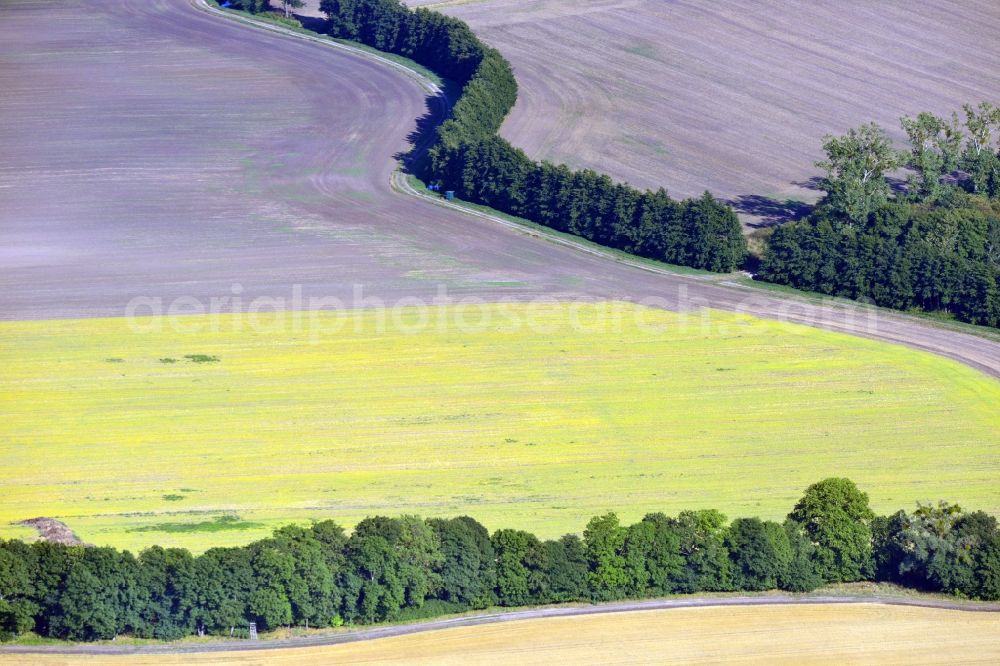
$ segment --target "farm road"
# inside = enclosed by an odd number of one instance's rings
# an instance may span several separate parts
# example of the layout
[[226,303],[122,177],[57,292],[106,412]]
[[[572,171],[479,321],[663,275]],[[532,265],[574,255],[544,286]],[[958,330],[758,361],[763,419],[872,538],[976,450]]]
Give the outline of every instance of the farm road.
[[143,646],[86,645],[28,646],[0,646],[0,654],[75,654],[98,655],[162,654],[250,651],[329,646],[461,627],[476,626],[505,622],[615,613],[693,608],[739,606],[870,604],[910,606],[970,612],[1000,612],[1000,606],[987,604],[974,605],[887,597],[840,597],[813,595],[792,596],[786,595],[747,597],[666,599],[619,602],[585,606],[551,607],[450,618],[400,625],[386,626],[341,633],[298,638],[251,641],[217,641],[206,643],[184,643]]
[[133,297],[160,298],[165,305],[182,296],[203,304],[237,294],[245,305],[258,297],[291,299],[297,284],[305,298],[326,297],[357,307],[436,297],[443,287],[452,298],[472,296],[488,300],[569,299],[618,299],[647,302],[672,309],[708,306],[862,335],[938,353],[1000,378],[1000,341],[936,326],[910,316],[779,295],[713,277],[680,275],[630,264],[572,242],[544,242],[522,229],[486,215],[473,215],[393,190],[394,155],[404,150],[417,118],[438,107],[417,80],[370,58],[289,36],[270,34],[198,10],[187,0],[157,2],[97,0],[7,0],[0,9],[0,146],[0,317],[13,320],[123,315]]

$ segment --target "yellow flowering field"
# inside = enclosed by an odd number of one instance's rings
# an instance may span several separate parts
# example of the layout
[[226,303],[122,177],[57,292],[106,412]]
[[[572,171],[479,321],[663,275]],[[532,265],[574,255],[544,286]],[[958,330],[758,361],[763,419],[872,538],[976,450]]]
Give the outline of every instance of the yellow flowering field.
[[631,521],[649,512],[715,507],[732,516],[783,517],[808,484],[828,476],[849,476],[870,494],[875,509],[889,511],[940,498],[1000,514],[1000,383],[948,359],[869,340],[726,313],[679,314],[622,303],[566,304],[553,303],[365,311],[0,323],[0,537],[30,536],[33,531],[12,523],[37,516],[57,517],[87,542],[136,549],[155,543],[201,549],[259,539],[280,523],[332,518],[348,526],[367,515],[413,513],[428,516],[472,515],[492,529],[517,525],[547,538],[582,529],[589,516],[612,509]]

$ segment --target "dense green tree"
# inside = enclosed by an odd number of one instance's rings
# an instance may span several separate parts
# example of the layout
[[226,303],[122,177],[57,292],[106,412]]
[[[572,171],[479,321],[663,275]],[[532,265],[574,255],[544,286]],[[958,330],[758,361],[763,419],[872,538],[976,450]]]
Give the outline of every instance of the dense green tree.
[[469,517],[464,516],[448,520],[432,518],[426,522],[438,534],[443,560],[441,567],[441,590],[439,596],[442,600],[474,608],[484,608],[495,603],[496,571],[495,555],[488,531],[480,523]]
[[355,536],[383,536],[396,551],[401,567],[400,573],[404,584],[407,606],[420,607],[426,598],[437,593],[442,585],[439,571],[444,561],[439,536],[427,523],[416,516],[403,516],[397,519],[382,517],[369,518],[364,520],[355,527]]
[[760,270],[760,279],[850,298],[869,298],[877,304],[897,308],[947,312],[962,320],[990,326],[1000,326],[1000,210],[980,198],[962,194],[967,200],[954,207],[916,205],[904,203],[889,204],[871,215],[866,226],[849,228],[833,224],[823,210],[804,221],[779,227],[771,236]]
[[34,563],[32,581],[34,588],[34,600],[39,604],[39,612],[36,618],[36,630],[47,636],[59,636],[58,626],[62,613],[60,598],[65,588],[65,580],[73,564],[77,550],[44,541],[39,541],[30,545]]
[[990,557],[990,552],[1000,541],[1000,533],[996,518],[981,511],[960,514],[952,526],[951,532],[953,547],[947,555],[945,565],[947,570],[941,589],[971,597],[998,598],[996,585],[1000,580],[1000,561]]
[[37,612],[37,607],[33,604],[24,600],[14,601],[0,599],[0,641],[9,640],[32,629],[35,624],[34,616]]
[[282,626],[290,626],[293,622],[293,613],[291,597],[302,590],[295,590],[298,583],[295,573],[295,562],[290,554],[277,547],[273,540],[266,540],[250,545],[250,564],[252,568],[255,587],[250,596],[249,607],[250,614],[261,629],[272,629]]
[[196,560],[195,594],[197,601],[192,611],[196,624],[215,632],[232,636],[237,628],[245,625],[251,615],[249,608],[250,597],[256,586],[249,548],[215,548],[207,551]]
[[1000,534],[995,531],[988,538],[984,537],[974,555],[975,567],[975,580],[967,593],[982,599],[1000,600]]
[[789,519],[795,522],[816,546],[815,557],[819,573],[826,582],[850,582],[869,578],[873,573],[871,520],[875,517],[869,506],[867,494],[859,490],[853,482],[845,478],[829,478],[810,486],[789,515]]
[[1000,143],[1000,106],[985,101],[974,107],[969,104],[964,105],[965,125],[967,132],[966,144],[959,164],[969,175],[970,188],[973,192],[984,193],[996,196],[995,192],[991,193],[991,184],[1000,181],[1000,156],[994,148],[994,135]]
[[940,196],[942,187],[941,178],[958,168],[963,138],[957,114],[953,114],[951,121],[923,111],[914,118],[904,116],[901,120],[902,129],[906,132],[910,145],[910,152],[907,165],[917,172],[917,179],[911,182],[913,193],[920,201],[934,201]]
[[249,603],[250,613],[261,630],[272,629],[292,624],[292,606],[287,596],[276,586],[268,585],[257,589],[252,593]]
[[1000,534],[996,519],[982,512],[963,513],[957,505],[941,502],[935,506],[921,505],[911,514],[901,511],[888,518],[875,521],[873,525],[875,553],[879,579],[897,582],[906,586],[931,591],[942,591],[985,598],[998,598],[1000,573],[995,555]]
[[729,272],[741,265],[747,252],[747,248],[738,219],[732,208],[716,200],[707,190],[700,199],[685,202],[682,218],[686,237],[686,261],[679,263],[716,272]]
[[402,565],[396,550],[384,537],[376,535],[351,535],[347,545],[347,570],[343,584],[345,590],[344,613],[346,619],[359,622],[370,623],[394,619],[405,604],[405,584],[402,573]]
[[827,205],[850,224],[864,223],[869,214],[886,203],[890,194],[890,188],[884,175],[901,166],[901,156],[894,148],[884,129],[873,123],[849,130],[845,136],[825,136],[823,147],[827,159],[817,163],[827,174],[820,185],[827,194]]
[[296,526],[286,526],[275,531],[274,537],[270,542],[276,550],[285,555],[292,563],[292,570],[288,577],[285,594],[291,606],[293,621],[306,626],[328,626],[338,613],[342,602],[340,590],[336,582],[336,576],[342,569],[331,570],[324,549],[324,544],[316,538],[314,531]]
[[585,547],[581,539],[577,535],[569,534],[555,541],[546,541],[543,545],[546,551],[544,576],[548,587],[549,601],[557,602],[579,601],[588,598],[588,565]]
[[532,534],[521,530],[503,529],[494,533],[492,540],[497,562],[497,595],[500,604],[506,606],[519,606],[543,602],[548,596],[548,587],[545,573],[547,566],[547,552],[540,541]]
[[628,591],[629,596],[646,596],[672,593],[675,589],[677,581],[681,578],[684,567],[684,559],[681,554],[680,539],[670,519],[662,513],[653,513],[644,517],[642,521],[627,528],[623,550],[623,555],[629,576]]
[[107,593],[105,582],[93,574],[85,564],[78,562],[69,571],[59,603],[62,612],[59,618],[56,636],[73,640],[84,640],[111,639],[117,635],[118,620],[113,600]]
[[316,523],[310,528],[315,539],[321,543],[326,553],[342,551],[346,544],[348,538],[344,529],[334,521],[330,520],[326,520]]
[[814,557],[815,549],[814,545],[794,521],[786,520],[782,526],[789,544],[790,552],[790,558],[784,572],[779,575],[778,586],[782,589],[794,592],[810,592],[821,586],[824,581],[818,570]]
[[174,641],[190,634],[194,627],[193,609],[196,602],[192,577],[194,573],[194,559],[186,549],[165,549],[155,546],[142,551],[138,560],[141,569],[145,600],[143,614],[144,623],[150,636]]
[[34,618],[40,609],[33,600],[34,586],[31,579],[32,567],[36,564],[27,546],[18,542],[0,542],[0,640],[7,640],[34,628],[35,622]]
[[682,511],[675,520],[671,520],[671,525],[679,540],[681,554],[684,559],[684,567],[675,583],[675,589],[680,592],[691,593],[701,591],[727,591],[733,589],[731,563],[725,541],[727,517],[716,510]]
[[620,524],[615,512],[600,516],[596,516],[590,520],[584,532],[584,541],[589,570],[589,587],[595,600],[605,601],[623,598],[627,591],[630,577],[623,554],[626,531]]
[[875,580],[896,582],[900,581],[900,565],[907,555],[906,548],[902,538],[902,533],[908,523],[909,517],[905,511],[901,510],[890,516],[876,516],[870,523],[872,534],[873,560],[873,573]]
[[733,521],[726,534],[726,542],[732,565],[733,583],[737,589],[756,590],[766,590],[775,588],[785,577],[787,569],[792,559],[792,550],[786,530],[777,523],[762,521],[756,518],[743,518]]
[[[349,539],[339,526],[328,520],[309,527],[285,526],[269,537],[240,548],[214,548],[195,558],[183,549],[148,548],[137,557],[111,549],[0,540],[0,640],[33,629],[43,635],[87,641],[121,635],[168,638],[215,632],[231,635],[252,620],[262,629],[298,624],[373,623],[402,617],[409,619],[497,603],[507,605],[656,596],[676,592],[783,589],[805,593],[827,581],[877,578],[920,589],[986,599],[1000,599],[1000,529],[994,517],[946,503],[874,518],[864,495],[847,479],[827,479],[809,487],[783,525],[754,518],[737,519],[730,525],[720,512],[709,510],[683,512],[673,519],[655,512],[624,528],[613,513],[593,517],[581,538],[573,534],[544,543],[528,532],[501,528],[490,537],[482,525],[468,517],[422,521],[414,516],[369,518],[359,523]],[[426,569],[424,581],[440,580],[440,586],[413,582],[418,568]],[[420,589],[437,597],[420,612]]]
[[271,9],[269,0],[229,0],[234,9],[240,9],[247,12],[255,14],[265,12]]

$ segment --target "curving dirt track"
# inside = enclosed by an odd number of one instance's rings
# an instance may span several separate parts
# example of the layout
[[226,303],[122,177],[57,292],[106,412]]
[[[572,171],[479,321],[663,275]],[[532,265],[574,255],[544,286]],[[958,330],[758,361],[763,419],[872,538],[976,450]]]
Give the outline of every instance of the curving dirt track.
[[807,181],[819,173],[812,164],[821,157],[821,137],[875,119],[902,141],[898,117],[923,111],[949,114],[965,103],[996,99],[1000,84],[1000,5],[992,0],[794,0],[783,2],[648,0],[406,0],[409,5],[428,5],[464,20],[513,62],[521,89],[518,103],[501,133],[533,156],[596,169],[643,187],[665,186],[676,196],[696,196],[705,190],[746,203],[743,208],[767,218],[765,203],[755,197],[815,199]]
[[119,316],[134,296],[162,298],[164,306],[183,296],[203,304],[238,293],[244,305],[257,297],[284,298],[286,307],[309,306],[291,301],[296,284],[305,298],[325,296],[352,307],[436,297],[443,287],[451,297],[475,296],[486,299],[568,298],[637,300],[673,309],[709,306],[854,333],[937,352],[1000,378],[1000,342],[935,326],[901,315],[780,296],[712,278],[646,270],[566,243],[541,242],[520,229],[392,191],[393,155],[406,148],[406,138],[430,103],[419,83],[380,63],[296,38],[267,34],[196,10],[188,1],[10,0],[0,10],[0,146],[0,317],[14,319]]

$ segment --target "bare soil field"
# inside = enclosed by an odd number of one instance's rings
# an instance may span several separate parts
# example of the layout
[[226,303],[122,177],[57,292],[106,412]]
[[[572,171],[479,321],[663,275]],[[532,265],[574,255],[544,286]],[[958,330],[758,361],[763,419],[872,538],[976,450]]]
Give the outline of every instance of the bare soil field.
[[0,6],[0,146],[0,289],[0,310],[5,318],[121,315],[130,297],[231,296],[236,282],[248,300],[261,295],[290,298],[292,284],[304,284],[307,296],[336,296],[350,301],[355,284],[381,298],[430,293],[438,281],[459,292],[501,282],[520,294],[559,291],[571,272],[554,264],[544,274],[519,272],[510,257],[527,254],[529,265],[542,266],[541,251],[512,232],[496,231],[483,239],[460,217],[389,194],[389,176],[415,122],[427,109],[420,86],[384,66],[291,39],[275,38],[197,11],[185,0],[156,3],[141,2],[16,0]]
[[[394,193],[389,185],[394,159],[429,104],[419,83],[383,65],[321,45],[265,33],[199,12],[186,0],[112,2],[108,0],[11,0],[0,6],[0,262],[0,318],[33,319],[124,315],[132,297],[157,298],[186,312],[220,298],[222,310],[234,309],[261,297],[272,307],[309,307],[309,297],[334,299],[349,306],[374,307],[403,298],[427,300],[441,293],[490,299],[567,298],[634,300],[673,309],[709,306],[865,335],[937,352],[1000,377],[1000,343],[935,327],[899,314],[856,312],[853,307],[827,307],[777,294],[734,287],[723,278],[655,273],[530,237],[523,232]],[[297,285],[304,301],[293,301]]]
[[642,187],[665,186],[675,196],[692,196],[708,189],[765,218],[783,212],[754,197],[813,200],[816,195],[807,182],[819,173],[812,164],[821,157],[822,137],[874,119],[902,139],[898,117],[923,111],[951,114],[964,103],[997,98],[1000,83],[1000,4],[992,0],[823,0],[794,0],[789,2],[621,0],[407,0],[410,5],[428,5],[467,21],[483,39],[500,49],[513,64],[520,87],[519,101],[501,133],[534,157],[602,171]]
[[40,540],[65,545],[87,545],[75,535],[71,529],[65,524],[60,521],[51,518],[43,517],[39,517],[20,521],[18,525],[35,529],[38,533]]

